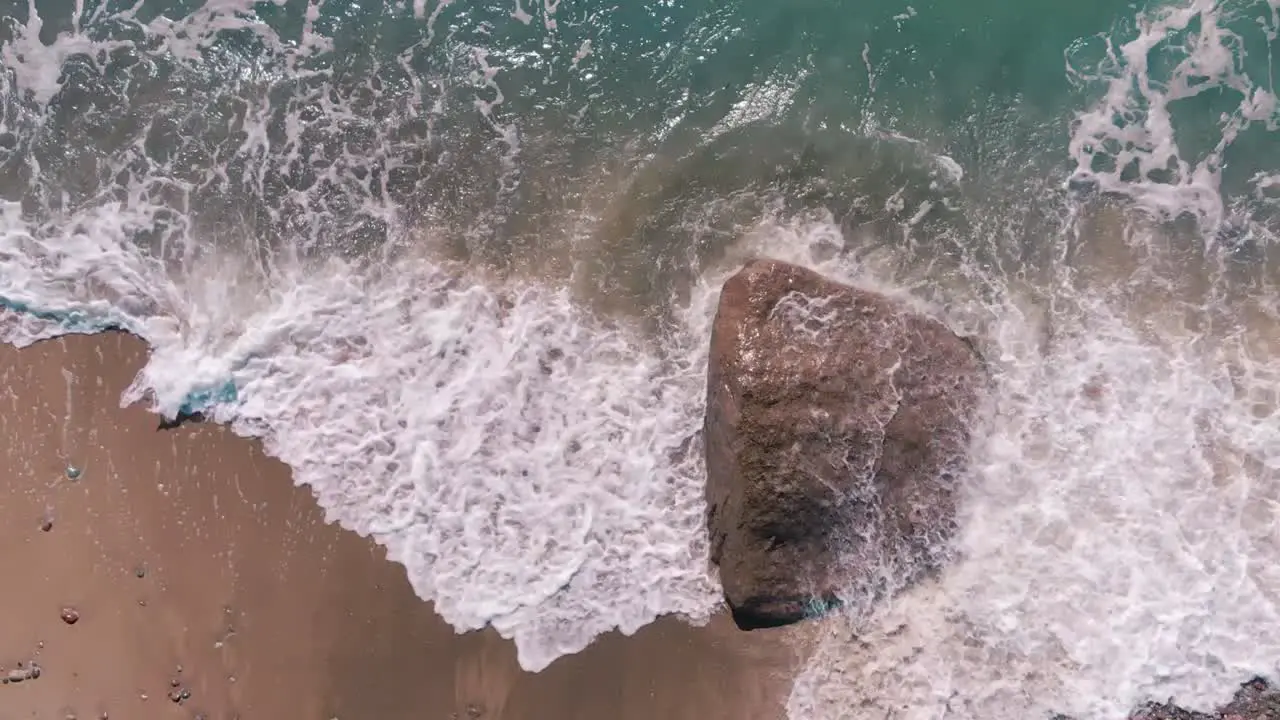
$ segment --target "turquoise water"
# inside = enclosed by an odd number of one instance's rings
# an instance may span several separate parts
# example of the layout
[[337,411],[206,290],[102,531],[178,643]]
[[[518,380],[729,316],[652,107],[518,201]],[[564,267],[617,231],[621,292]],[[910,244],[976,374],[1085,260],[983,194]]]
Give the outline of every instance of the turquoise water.
[[491,625],[516,643],[523,666],[535,672],[613,629],[631,633],[665,613],[701,622],[719,607],[718,584],[706,567],[700,441],[707,337],[720,283],[750,255],[771,255],[897,295],[979,339],[997,380],[974,444],[953,565],[936,581],[874,608],[850,596],[794,682],[792,720],[882,716],[908,706],[910,717],[1024,718],[1059,710],[1080,718],[1116,718],[1144,699],[1170,697],[1207,708],[1252,674],[1275,674],[1280,633],[1275,474],[1280,465],[1279,293],[1273,288],[1280,175],[1273,62],[1280,8],[1268,1],[1065,2],[598,2],[559,0],[361,2],[0,2],[0,336],[19,345],[64,333],[125,329],[146,339],[154,354],[124,397],[168,417],[198,411],[262,442],[313,490],[331,520],[383,542],[424,598],[459,631]]

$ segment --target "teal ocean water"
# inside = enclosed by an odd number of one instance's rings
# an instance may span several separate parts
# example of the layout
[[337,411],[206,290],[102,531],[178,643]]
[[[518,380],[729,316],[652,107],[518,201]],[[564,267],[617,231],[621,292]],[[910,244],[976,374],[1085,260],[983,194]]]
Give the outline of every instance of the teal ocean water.
[[631,633],[665,613],[701,622],[718,608],[718,583],[705,558],[700,440],[707,338],[719,284],[750,255],[775,256],[899,296],[978,338],[997,375],[964,485],[956,560],[942,576],[881,605],[830,618],[788,701],[791,718],[1028,718],[1060,711],[1081,719],[1112,718],[1153,697],[1208,708],[1253,674],[1275,675],[1280,657],[1278,474],[1280,467],[1280,291],[1275,287],[1280,167],[1274,52],[1280,23],[1278,0],[1005,1],[689,0],[134,1],[0,0],[0,338],[19,345],[62,334],[124,329],[144,337],[154,352],[125,397],[169,418],[198,411],[262,441],[313,490],[333,521],[377,539],[407,570],[417,593],[460,631],[491,625],[516,643],[522,665],[535,672],[614,628]]

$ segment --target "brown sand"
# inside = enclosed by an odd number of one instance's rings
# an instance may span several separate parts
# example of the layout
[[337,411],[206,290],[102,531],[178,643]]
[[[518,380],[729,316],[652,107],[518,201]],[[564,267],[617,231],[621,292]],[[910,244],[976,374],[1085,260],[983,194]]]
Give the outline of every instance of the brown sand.
[[[5,487],[0,499],[0,662],[6,672],[33,660],[41,667],[40,678],[0,685],[0,718],[181,718],[289,720],[498,719],[502,720],[780,719],[794,661],[786,633],[739,633],[722,617],[703,629],[665,618],[629,638],[614,634],[534,675],[519,670],[512,645],[490,632],[457,635],[411,592],[401,567],[388,562],[373,543],[326,523],[308,490],[293,487],[287,467],[265,456],[257,444],[210,424],[158,432],[156,418],[141,408],[119,409],[119,395],[143,360],[145,348],[135,339],[119,334],[61,339],[20,351],[0,346],[4,394],[0,409]],[[59,618],[64,608],[73,608],[80,618],[72,625]],[[79,479],[68,478],[68,465],[84,469]]]

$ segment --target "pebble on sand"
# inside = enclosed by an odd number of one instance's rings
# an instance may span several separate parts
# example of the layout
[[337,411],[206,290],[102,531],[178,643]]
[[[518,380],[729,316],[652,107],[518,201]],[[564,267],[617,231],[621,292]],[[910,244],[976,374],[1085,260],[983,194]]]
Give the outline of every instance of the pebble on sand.
[[6,673],[0,673],[0,684],[15,684],[30,680],[35,680],[40,678],[41,674],[41,670],[40,666],[33,662],[28,664],[24,667],[24,663],[19,663],[17,668],[10,670]]
[[72,480],[77,480],[82,476],[83,470],[75,465],[68,465],[66,469],[66,476]]
[[50,516],[46,515],[41,519],[40,524],[40,528],[42,532],[51,532],[53,525],[53,521]]
[[60,616],[64,623],[70,625],[74,625],[80,618],[78,611],[77,612],[74,608],[66,607],[62,609]]

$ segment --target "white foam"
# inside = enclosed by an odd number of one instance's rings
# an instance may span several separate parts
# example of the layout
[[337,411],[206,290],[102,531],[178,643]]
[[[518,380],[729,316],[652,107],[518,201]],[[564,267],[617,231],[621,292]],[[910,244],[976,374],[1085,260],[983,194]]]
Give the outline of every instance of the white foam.
[[[985,338],[997,380],[988,418],[975,437],[972,474],[963,486],[958,559],[938,580],[919,586],[867,617],[838,617],[827,621],[823,638],[793,688],[788,710],[792,720],[833,720],[847,718],[1032,718],[1058,711],[1083,720],[1121,718],[1143,701],[1175,698],[1183,705],[1206,711],[1226,701],[1238,683],[1255,674],[1274,674],[1280,661],[1280,576],[1272,566],[1280,536],[1275,479],[1280,463],[1280,376],[1270,368],[1274,352],[1244,338],[1253,333],[1274,333],[1274,325],[1229,325],[1210,336],[1185,329],[1222,308],[1141,302],[1149,288],[1097,293],[1063,283],[1052,292],[1052,328],[1046,328],[1033,308],[1002,281]],[[890,282],[918,282],[898,266],[832,261],[819,266],[824,272],[856,282],[869,271]],[[1122,238],[1101,235],[1088,241],[1105,246]]]
[[[145,337],[154,352],[124,400],[145,400],[166,416],[234,381],[238,397],[208,409],[241,432],[258,436],[314,490],[330,518],[377,539],[407,568],[415,589],[460,631],[490,624],[516,641],[523,666],[537,670],[615,627],[630,633],[664,612],[704,619],[718,599],[706,567],[700,451],[688,441],[701,422],[706,341],[717,284],[748,254],[768,254],[899,295],[926,285],[947,299],[952,323],[984,317],[997,380],[990,423],[976,434],[974,475],[965,486],[958,564],[852,627],[838,618],[795,687],[790,707],[794,720],[883,716],[1007,718],[1053,709],[1085,719],[1118,717],[1140,700],[1167,695],[1207,708],[1250,673],[1276,670],[1280,579],[1266,561],[1276,551],[1273,482],[1280,460],[1279,379],[1266,365],[1275,355],[1243,339],[1272,329],[1247,326],[1216,298],[1212,307],[1143,300],[1130,278],[1121,293],[1077,282],[1110,267],[1072,268],[1036,289],[1054,303],[1052,342],[1012,280],[986,277],[990,287],[946,286],[949,277],[984,276],[974,268],[915,275],[900,250],[857,248],[830,217],[764,223],[701,279],[661,335],[594,315],[556,282],[494,278],[420,252],[370,263],[309,259],[356,216],[385,221],[393,250],[422,227],[407,228],[368,168],[392,168],[421,142],[367,119],[318,71],[308,71],[306,97],[325,113],[305,129],[329,139],[374,126],[380,143],[325,156],[317,192],[298,191],[271,208],[271,221],[298,235],[269,259],[228,249],[229,241],[180,224],[151,252],[136,241],[170,212],[162,190],[196,188],[138,147],[125,147],[111,173],[141,165],[123,193],[46,207],[37,221],[17,203],[0,204],[0,295],[11,307],[39,312],[0,314],[0,338],[17,344],[63,332],[119,326]],[[1171,135],[1167,104],[1216,84],[1239,89],[1244,101],[1219,127],[1223,144],[1252,123],[1272,123],[1272,91],[1242,76],[1219,4],[1192,0],[1143,17],[1138,39],[1108,50],[1109,63],[1075,73],[1105,86],[1105,96],[1076,126],[1070,148],[1083,173],[1092,148],[1114,141],[1146,171],[1172,162],[1180,172],[1173,184],[1100,172],[1099,182],[1167,215],[1191,209],[1212,227],[1228,214],[1219,186],[1221,149],[1191,160]],[[156,20],[143,27],[179,62],[193,65],[220,29],[249,30],[270,48],[273,59],[232,80],[247,98],[239,153],[253,165],[243,178],[213,167],[199,182],[262,193],[265,173],[302,158],[304,125],[295,114],[273,135],[263,84],[330,46],[312,34],[294,51],[246,15],[247,2],[217,0],[182,21]],[[0,133],[37,134],[68,58],[113,49],[75,29],[46,47],[33,18],[5,48]],[[471,71],[471,106],[486,120],[509,165],[520,151],[518,127],[504,114],[501,54],[470,47],[456,58]],[[722,130],[767,118],[789,107],[801,79],[781,76],[761,84],[727,115]],[[1151,83],[1143,58],[1197,16],[1204,24],[1169,80]],[[960,186],[965,173],[950,156],[929,154],[934,188]],[[412,94],[395,107],[415,120],[441,111],[441,98]],[[444,1],[405,9],[427,19],[422,43],[430,44]],[[355,207],[346,216],[326,205],[325,183]],[[543,0],[543,29],[553,29],[557,2]],[[1266,196],[1276,176],[1259,172],[1252,186]],[[926,150],[924,143],[884,130],[882,138]],[[1214,332],[1191,330],[1216,312]],[[893,212],[906,210],[904,193],[888,199]],[[516,22],[534,18],[515,1]]]
[[[1067,57],[1067,75],[1084,88],[1101,87],[1100,100],[1076,116],[1068,151],[1076,165],[1074,180],[1096,183],[1101,190],[1123,194],[1157,216],[1172,218],[1184,213],[1195,215],[1209,236],[1234,216],[1221,187],[1225,154],[1240,134],[1256,124],[1273,131],[1278,125],[1276,92],[1269,74],[1254,78],[1246,67],[1247,39],[1229,27],[1235,21],[1260,24],[1269,42],[1276,32],[1276,13],[1264,3],[1223,3],[1216,0],[1182,0],[1142,10],[1136,19],[1137,34],[1123,43],[1105,35],[1098,40],[1103,46],[1103,60],[1086,59],[1090,43],[1081,43]],[[1197,98],[1210,98],[1221,92],[1236,104],[1214,120],[1208,149],[1198,153],[1188,150],[1205,131],[1193,125],[1180,136],[1178,126],[1187,118],[1178,114],[1178,103]],[[1171,68],[1152,67],[1163,58],[1176,59]]]
[[[261,324],[288,326],[289,344],[263,353],[236,375],[243,399],[227,416],[238,431],[265,437],[268,450],[291,465],[298,480],[311,486],[331,519],[378,540],[406,567],[415,590],[459,630],[493,626],[516,642],[522,666],[538,671],[561,655],[581,650],[598,634],[616,628],[630,634],[665,612],[705,618],[718,600],[704,558],[701,454],[687,443],[700,421],[704,376],[702,343],[689,342],[665,360],[654,342],[623,328],[607,328],[576,307],[565,292],[519,285],[497,291],[479,282],[425,262],[405,265],[373,287],[352,281],[345,267],[309,277]],[[144,372],[140,387],[166,380]],[[706,317],[705,293],[694,314]]]
[[[603,323],[576,306],[565,291],[519,284],[491,288],[457,268],[409,259],[370,281],[339,261],[278,282],[264,294],[219,276],[191,287],[174,320],[138,314],[123,319],[119,303],[103,307],[153,344],[153,354],[123,401],[151,400],[154,409],[172,416],[192,394],[234,379],[240,400],[211,410],[241,433],[263,437],[267,450],[293,467],[296,480],[311,486],[330,520],[377,539],[406,567],[415,590],[460,631],[492,625],[517,643],[521,665],[535,671],[615,627],[629,633],[668,612],[704,620],[719,600],[707,568],[703,515],[701,452],[691,437],[701,423],[706,329],[715,295],[709,284],[698,291],[680,333],[664,340]],[[47,274],[20,263],[39,255],[9,255],[1,273],[5,298],[28,298],[38,307],[90,313],[100,304],[58,294],[58,278],[73,275],[83,262],[126,267],[116,277],[142,277],[147,267],[127,267],[122,245],[114,252],[63,252]],[[142,297],[167,283],[158,272],[119,296]],[[6,338],[25,342],[59,331],[56,321],[45,321],[40,333]],[[34,243],[41,249],[68,248],[73,236]],[[224,293],[219,299],[201,295],[200,286]],[[29,293],[8,280],[25,277]],[[16,230],[0,237],[29,239]]]
[[[181,222],[160,242],[160,255],[136,241],[174,211],[150,183],[169,179],[174,169],[154,162],[140,142],[112,160],[132,168],[126,202],[106,197],[35,215],[18,203],[0,204],[0,294],[8,308],[0,317],[3,340],[23,345],[58,333],[120,327],[141,335],[153,348],[148,362],[123,398],[171,416],[196,404],[242,433],[261,437],[268,451],[293,466],[296,481],[310,485],[330,519],[377,539],[406,567],[414,589],[460,632],[491,625],[515,641],[523,667],[536,671],[613,628],[631,634],[661,614],[679,614],[699,623],[715,608],[719,596],[705,556],[701,455],[695,434],[701,424],[707,329],[718,283],[701,284],[669,333],[657,335],[595,317],[556,284],[489,278],[417,252],[371,263],[308,259],[310,247],[327,240],[352,217],[336,214],[321,192],[287,194],[271,211],[276,222],[298,213],[297,242],[267,258]],[[34,14],[6,55],[3,97],[22,125],[0,129],[31,136],[42,132],[49,100],[62,90],[49,69],[95,44],[76,28],[46,47],[36,39],[40,20]],[[250,29],[281,57],[258,72],[267,78],[328,47],[313,37],[293,51],[246,18],[247,3],[219,0],[180,20],[156,20],[145,27],[171,51],[167,58],[197,68],[206,41],[221,29]],[[318,123],[286,122],[281,138],[268,127],[274,108],[264,99],[245,110],[241,154],[255,160],[246,178],[229,178],[224,167],[210,167],[201,181],[261,194],[268,164],[287,165],[303,155],[303,132],[327,131]],[[405,246],[395,234],[412,234],[359,171],[397,153],[392,126],[373,158],[339,144],[325,177],[362,213],[392,226],[388,249]],[[471,53],[476,110],[507,146],[503,160],[514,162],[517,128],[500,118],[499,66],[478,47]],[[313,95],[336,136],[369,122],[322,81]],[[557,3],[541,5],[549,28]]]

